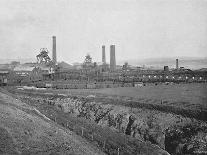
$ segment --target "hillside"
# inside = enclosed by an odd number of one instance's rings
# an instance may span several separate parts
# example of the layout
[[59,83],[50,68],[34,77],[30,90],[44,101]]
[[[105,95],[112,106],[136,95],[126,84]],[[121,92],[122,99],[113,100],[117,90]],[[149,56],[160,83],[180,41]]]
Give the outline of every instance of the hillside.
[[98,149],[87,142],[84,139],[70,131],[63,128],[57,124],[53,122],[48,118],[33,107],[27,105],[16,99],[10,95],[0,92],[0,154],[38,154],[44,155],[59,154],[63,155],[66,154],[91,155],[95,154],[99,155],[100,154],[105,154]]

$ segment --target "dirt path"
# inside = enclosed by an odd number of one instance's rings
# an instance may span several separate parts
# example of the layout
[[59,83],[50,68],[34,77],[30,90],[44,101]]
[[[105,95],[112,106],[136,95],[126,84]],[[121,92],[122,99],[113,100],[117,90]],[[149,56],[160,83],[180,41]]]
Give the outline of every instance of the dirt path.
[[0,154],[39,154],[43,155],[56,154],[78,154],[83,155],[104,154],[97,147],[93,146],[79,136],[68,130],[62,128],[58,125],[49,120],[43,116],[32,110],[33,108],[10,96],[4,93],[0,92]]

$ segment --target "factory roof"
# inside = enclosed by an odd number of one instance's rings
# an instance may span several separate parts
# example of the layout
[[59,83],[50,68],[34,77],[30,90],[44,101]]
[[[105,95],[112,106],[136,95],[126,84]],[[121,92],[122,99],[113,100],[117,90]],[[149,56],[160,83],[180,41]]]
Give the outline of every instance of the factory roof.
[[10,64],[0,64],[0,70],[11,70],[12,68]]
[[10,72],[7,70],[0,70],[0,74],[8,74]]
[[14,69],[14,71],[32,71],[35,67],[28,66],[24,65],[18,65],[20,66],[16,66]]

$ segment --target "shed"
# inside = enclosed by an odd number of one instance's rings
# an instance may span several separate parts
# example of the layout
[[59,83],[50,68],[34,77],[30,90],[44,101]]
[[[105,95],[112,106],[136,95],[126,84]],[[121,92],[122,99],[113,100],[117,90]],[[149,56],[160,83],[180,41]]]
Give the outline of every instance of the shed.
[[140,87],[144,86],[144,83],[142,82],[135,82],[134,85],[134,87]]

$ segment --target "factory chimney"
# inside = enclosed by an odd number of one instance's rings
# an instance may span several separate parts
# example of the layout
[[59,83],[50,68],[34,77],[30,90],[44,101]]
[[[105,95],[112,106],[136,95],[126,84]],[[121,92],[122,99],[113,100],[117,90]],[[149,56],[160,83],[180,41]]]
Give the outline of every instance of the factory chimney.
[[105,49],[105,45],[103,45],[102,48],[102,63],[105,64],[106,64]]
[[53,36],[52,38],[53,42],[52,49],[52,60],[55,65],[56,65],[57,61],[56,54],[56,36]]
[[110,70],[112,71],[116,70],[116,64],[115,51],[115,45],[111,45],[110,48]]
[[178,63],[178,59],[176,59],[176,70],[180,69],[179,68]]

